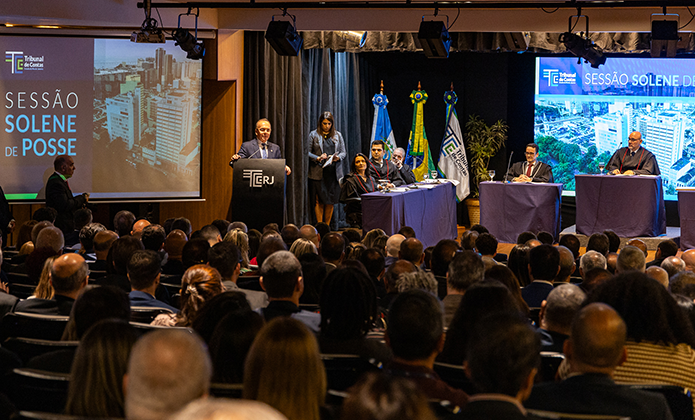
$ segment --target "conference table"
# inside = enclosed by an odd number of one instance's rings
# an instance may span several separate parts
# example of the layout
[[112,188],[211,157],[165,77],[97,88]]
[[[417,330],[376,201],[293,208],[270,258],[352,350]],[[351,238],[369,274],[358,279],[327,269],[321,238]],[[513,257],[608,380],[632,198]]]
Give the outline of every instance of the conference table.
[[576,189],[576,232],[580,234],[589,235],[611,229],[620,237],[654,237],[666,233],[666,217],[661,176],[642,175],[638,176],[604,175],[575,175]]
[[363,228],[365,232],[377,228],[384,230],[386,234],[390,236],[397,233],[404,226],[412,227],[424,247],[435,246],[441,239],[455,239],[457,235],[456,204],[456,187],[450,182],[439,184],[428,184],[415,189],[409,189],[403,192],[375,192],[361,195],[363,219]]
[[531,231],[535,233],[542,231],[550,232],[557,239],[561,230],[561,220],[560,213],[562,190],[562,184],[550,183],[519,183],[483,182],[479,184],[480,198],[480,222],[496,237],[499,242],[515,243],[519,234],[525,231]]
[[689,188],[677,188],[678,196],[678,209],[679,213],[681,234],[680,239],[680,250],[687,250],[695,247],[695,189]]

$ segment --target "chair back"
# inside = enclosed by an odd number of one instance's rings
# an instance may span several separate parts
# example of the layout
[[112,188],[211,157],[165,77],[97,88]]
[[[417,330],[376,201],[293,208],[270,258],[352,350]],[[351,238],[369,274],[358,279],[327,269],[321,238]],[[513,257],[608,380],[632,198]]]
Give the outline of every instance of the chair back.
[[260,284],[260,276],[239,276],[237,282],[237,286],[243,289],[259,291],[264,291]]
[[174,314],[171,310],[165,308],[151,307],[135,306],[131,306],[131,314],[130,321],[140,323],[148,324],[152,322],[158,315],[163,314]]
[[0,322],[0,342],[4,342],[8,337],[20,337],[59,341],[68,322],[69,316],[50,315],[46,315],[18,312],[6,314]]
[[609,415],[576,414],[554,412],[531,409],[527,409],[527,412],[541,419],[568,420],[632,420],[628,417]]
[[10,293],[20,299],[25,299],[33,295],[35,290],[37,286],[35,285],[16,283],[9,283],[8,286]]
[[218,398],[243,399],[243,384],[239,383],[235,384],[217,383],[212,383],[210,387],[210,394],[215,397]]
[[637,385],[630,385],[631,388],[645,391],[661,393],[666,399],[674,419],[687,419],[689,420],[693,418],[693,402],[691,394],[691,391],[679,386],[673,385],[651,384],[641,384]]
[[380,367],[356,355],[336,354],[321,354],[321,358],[323,362],[326,371],[328,388],[337,391],[345,391],[357,382],[365,372],[378,370]]
[[30,369],[20,368],[14,369],[9,379],[8,396],[18,410],[38,411],[52,413],[62,413],[66,404],[68,392],[69,378],[69,374],[62,374]]
[[477,393],[476,389],[466,374],[462,365],[458,365],[436,362],[433,369],[440,377],[445,382],[452,387],[463,390],[470,395]]
[[18,337],[11,337],[1,344],[2,346],[18,355],[25,365],[31,358],[55,351],[69,349],[76,349],[79,343],[78,341],[59,341],[49,340]]
[[537,376],[536,382],[551,382],[555,381],[555,377],[559,367],[562,362],[564,361],[565,357],[563,353],[552,352],[548,352],[542,351],[540,355],[541,355],[541,365],[539,373]]

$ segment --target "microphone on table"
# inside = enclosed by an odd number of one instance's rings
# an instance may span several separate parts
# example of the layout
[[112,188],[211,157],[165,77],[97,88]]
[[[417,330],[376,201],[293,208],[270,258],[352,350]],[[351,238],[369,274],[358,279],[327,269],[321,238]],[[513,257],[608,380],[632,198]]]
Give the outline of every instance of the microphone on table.
[[507,183],[508,183],[512,182],[508,179],[508,176],[510,168],[512,158],[513,154],[513,151],[511,151],[507,169],[505,175],[505,179]]

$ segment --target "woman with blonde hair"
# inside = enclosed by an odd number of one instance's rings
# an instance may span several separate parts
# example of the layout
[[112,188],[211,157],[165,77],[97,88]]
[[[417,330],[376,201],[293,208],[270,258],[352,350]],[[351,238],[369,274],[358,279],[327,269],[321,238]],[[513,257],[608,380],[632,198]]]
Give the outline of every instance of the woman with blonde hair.
[[231,242],[236,245],[240,252],[241,256],[241,274],[250,271],[249,262],[249,239],[247,234],[241,228],[236,228],[229,231],[225,236],[223,240],[226,241]]
[[162,326],[179,326],[190,327],[200,308],[210,299],[224,291],[224,287],[222,284],[222,278],[218,270],[202,263],[188,268],[181,279],[181,311],[177,314],[159,314],[151,324]]
[[264,402],[277,409],[291,420],[320,420],[320,408],[324,403],[326,391],[326,375],[315,337],[301,322],[289,317],[282,317],[271,320],[258,334],[248,354],[244,371],[244,381],[243,398]]
[[300,239],[295,240],[289,250],[293,254],[298,258],[302,255],[309,253],[313,253],[318,255],[318,251],[315,245],[312,241],[302,238],[298,238]]
[[53,256],[47,259],[44,264],[37,287],[35,289],[34,294],[29,298],[52,299],[54,296],[54,289],[51,282],[51,270],[53,262],[57,257]]

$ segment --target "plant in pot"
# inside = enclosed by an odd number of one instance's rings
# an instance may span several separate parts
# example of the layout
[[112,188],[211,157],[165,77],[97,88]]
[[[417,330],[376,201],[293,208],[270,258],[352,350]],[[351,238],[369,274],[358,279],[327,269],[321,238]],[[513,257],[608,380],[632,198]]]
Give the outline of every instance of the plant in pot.
[[472,178],[471,183],[471,194],[467,200],[465,200],[468,208],[470,224],[474,224],[479,223],[480,219],[479,192],[479,186],[480,182],[491,180],[488,174],[488,167],[490,160],[506,144],[508,126],[505,121],[499,120],[489,127],[478,115],[470,115],[469,119],[465,126],[465,138],[467,147],[469,152],[469,165]]

